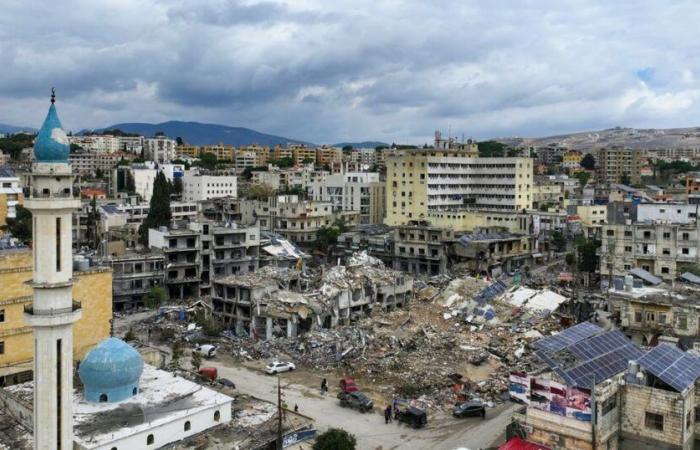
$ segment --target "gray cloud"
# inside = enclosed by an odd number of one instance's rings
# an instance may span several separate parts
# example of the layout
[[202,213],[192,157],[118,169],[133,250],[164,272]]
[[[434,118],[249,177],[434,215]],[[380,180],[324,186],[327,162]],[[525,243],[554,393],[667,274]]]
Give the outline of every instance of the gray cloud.
[[655,1],[549,0],[442,1],[310,0],[263,1],[127,0],[112,2],[65,0],[58,9],[53,1],[5,2],[0,18],[0,121],[38,127],[45,111],[49,88],[57,86],[63,123],[72,129],[103,126],[122,121],[198,120],[242,126],[317,142],[357,139],[425,142],[437,127],[480,138],[505,135],[539,135],[613,126],[687,126],[700,124],[700,34],[694,20],[700,13],[700,5],[691,0],[660,3]]

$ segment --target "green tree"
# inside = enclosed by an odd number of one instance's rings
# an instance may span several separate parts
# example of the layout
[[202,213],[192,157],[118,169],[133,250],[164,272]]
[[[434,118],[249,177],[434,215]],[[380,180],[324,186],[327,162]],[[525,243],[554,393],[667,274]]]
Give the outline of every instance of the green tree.
[[313,450],[355,450],[357,444],[355,436],[342,429],[336,428],[331,428],[320,435],[319,434],[313,446]]
[[172,218],[170,206],[170,193],[168,183],[163,172],[158,172],[154,183],[152,196],[150,200],[150,207],[148,215],[139,229],[141,243],[147,247],[148,245],[148,230],[152,228],[157,228],[163,226],[169,226]]
[[313,158],[307,157],[303,159],[302,164],[307,165],[315,162]]
[[90,202],[90,208],[88,212],[87,219],[87,234],[88,242],[92,249],[96,249],[98,245],[98,240],[97,223],[99,219],[99,215],[97,211],[97,205],[95,196],[93,196]]
[[574,178],[578,179],[580,187],[584,188],[588,182],[589,178],[590,180],[591,174],[588,172],[578,172],[573,175]]
[[592,154],[588,153],[581,159],[580,166],[588,170],[594,170],[596,162],[594,157]]
[[16,205],[16,218],[6,218],[6,225],[2,225],[2,230],[9,233],[14,237],[25,244],[31,243],[32,237],[32,213],[27,209],[20,205]]
[[566,246],[567,241],[562,232],[558,231],[559,230],[554,230],[550,236],[550,241],[555,250],[560,252],[564,250]]
[[595,273],[598,267],[598,261],[597,250],[601,243],[591,238],[580,237],[576,243],[577,248],[579,271],[590,273]]
[[18,133],[5,138],[0,138],[0,150],[3,153],[10,154],[11,159],[17,160],[20,158],[21,152],[24,148],[29,148],[33,146],[33,142],[36,135],[32,134]]
[[149,291],[149,292],[144,295],[143,300],[144,306],[151,309],[156,309],[160,307],[164,303],[166,299],[166,292],[162,287],[158,286],[153,286]]
[[321,227],[317,232],[317,238],[315,244],[315,248],[331,254],[333,250],[337,243],[340,232],[338,228],[332,227]]
[[175,177],[173,182],[172,185],[172,194],[178,196],[182,195],[183,189],[183,184],[182,177]]
[[284,158],[276,159],[270,159],[269,163],[276,166],[280,168],[284,168],[291,167],[294,165],[294,161],[292,157],[282,157]]
[[508,150],[508,146],[502,143],[491,140],[487,141],[477,142],[479,157],[503,157],[507,155]]
[[345,153],[349,153],[353,150],[353,146],[351,145],[346,145],[342,147],[342,152]]
[[572,266],[575,264],[576,260],[575,254],[573,253],[568,253],[565,257],[565,261],[568,266]]
[[199,160],[194,164],[201,167],[211,170],[217,169],[216,168],[218,161],[215,154],[206,152],[201,154]]
[[178,146],[180,146],[184,145],[184,143],[183,139],[179,136],[177,137],[176,138],[176,142]]
[[71,143],[70,146],[70,153],[74,153],[78,151],[83,150],[83,148],[77,144],[73,143]]
[[200,369],[202,362],[202,357],[200,353],[196,351],[193,351],[191,357],[191,364],[194,370],[197,371]]
[[136,189],[135,186],[135,182],[133,174],[131,170],[127,170],[126,173],[126,186],[125,186],[127,193],[131,194],[135,193]]

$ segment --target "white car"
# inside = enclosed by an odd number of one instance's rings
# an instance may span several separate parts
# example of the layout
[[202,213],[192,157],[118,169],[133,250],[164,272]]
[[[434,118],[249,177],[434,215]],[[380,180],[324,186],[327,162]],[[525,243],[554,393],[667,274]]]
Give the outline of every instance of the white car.
[[212,358],[216,355],[217,347],[213,345],[207,344],[203,344],[205,345],[200,345],[196,347],[194,351],[198,353],[202,356],[206,358]]
[[297,367],[291,362],[271,361],[264,369],[267,374],[272,374],[290,371],[292,371]]

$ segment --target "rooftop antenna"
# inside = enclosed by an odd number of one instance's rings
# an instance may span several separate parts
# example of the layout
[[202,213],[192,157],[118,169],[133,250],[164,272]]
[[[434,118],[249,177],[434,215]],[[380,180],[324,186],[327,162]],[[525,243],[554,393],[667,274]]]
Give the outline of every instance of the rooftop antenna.
[[54,104],[55,102],[55,89],[53,86],[51,89],[51,104]]

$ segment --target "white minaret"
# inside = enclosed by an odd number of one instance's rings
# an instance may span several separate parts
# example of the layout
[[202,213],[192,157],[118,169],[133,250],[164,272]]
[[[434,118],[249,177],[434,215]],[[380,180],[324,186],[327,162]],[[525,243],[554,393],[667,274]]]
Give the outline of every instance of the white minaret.
[[73,175],[68,161],[69,147],[68,140],[58,118],[54,104],[55,100],[52,89],[51,105],[48,114],[35,142],[35,160],[30,177],[30,193],[24,204],[33,214],[33,305],[25,308],[25,321],[33,327],[34,341],[34,402],[33,407],[34,449],[49,450],[71,450],[73,446],[73,339],[72,326],[81,316],[80,305],[72,301],[72,211],[80,207],[80,201],[72,196]]

